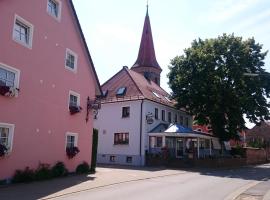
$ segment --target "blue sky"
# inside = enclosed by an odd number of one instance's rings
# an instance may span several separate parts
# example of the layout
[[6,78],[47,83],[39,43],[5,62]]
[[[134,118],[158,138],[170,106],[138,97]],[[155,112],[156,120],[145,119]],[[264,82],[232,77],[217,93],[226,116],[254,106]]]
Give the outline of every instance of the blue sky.
[[[149,12],[157,59],[163,70],[161,77],[161,86],[169,92],[170,90],[167,84],[168,65],[171,59],[178,55],[182,55],[184,49],[190,47],[191,42],[199,37],[203,39],[216,37],[225,33],[229,34],[233,33],[237,36],[241,36],[245,39],[254,37],[257,43],[263,44],[263,51],[270,50],[270,0],[165,0],[149,0]],[[124,66],[132,67],[137,57],[146,11],[146,0],[73,0],[95,67],[101,84],[110,78]],[[265,69],[270,73],[270,52],[265,61]],[[247,123],[248,128],[253,124]]]
[[[254,37],[257,42],[264,45],[264,50],[270,49],[270,0],[181,0],[149,0],[149,11],[157,59],[163,70],[161,78],[161,86],[169,92],[169,88],[167,82],[168,66],[172,58],[183,53],[183,49],[189,47],[192,41],[200,37],[201,39],[216,37],[224,33],[233,33],[244,38]],[[86,39],[100,82],[103,83],[121,69],[124,65],[131,67],[135,62],[138,52],[146,9],[146,0],[74,0],[75,7]],[[270,72],[270,53],[266,60],[265,68]]]

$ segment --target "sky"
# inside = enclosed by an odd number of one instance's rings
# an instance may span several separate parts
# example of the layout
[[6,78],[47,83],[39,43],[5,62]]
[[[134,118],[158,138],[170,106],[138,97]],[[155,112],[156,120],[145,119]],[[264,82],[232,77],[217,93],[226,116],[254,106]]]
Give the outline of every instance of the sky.
[[[198,39],[215,38],[224,33],[230,34],[232,33],[245,39],[253,37],[257,43],[263,44],[263,51],[270,50],[270,0],[165,0],[149,0],[149,13],[157,60],[163,70],[161,76],[161,87],[170,92],[167,75],[169,71],[168,68],[171,59],[178,55],[182,55],[184,49],[190,47],[193,40]],[[137,58],[143,26],[146,10],[147,0],[73,0],[90,52],[93,61],[101,84],[102,84],[125,66],[131,67]],[[265,69],[270,73],[270,52],[265,61]]]

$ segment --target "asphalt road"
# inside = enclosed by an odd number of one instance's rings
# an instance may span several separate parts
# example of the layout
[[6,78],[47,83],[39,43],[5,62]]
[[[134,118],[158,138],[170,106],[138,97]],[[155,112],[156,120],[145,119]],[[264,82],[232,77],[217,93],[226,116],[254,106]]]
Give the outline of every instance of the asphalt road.
[[[147,199],[162,200],[166,199],[169,200],[218,200],[231,199],[234,195],[236,193],[241,191],[255,183],[256,183],[270,177],[270,165],[262,165],[255,167],[249,167],[232,170],[201,170],[186,172],[181,174],[171,175],[160,177],[155,177],[134,181],[116,184],[74,193],[55,198],[53,199],[64,200],[89,200],[87,199],[96,200],[106,200],[110,199],[115,200],[149,200]],[[136,171],[134,171],[134,176],[136,176]]]

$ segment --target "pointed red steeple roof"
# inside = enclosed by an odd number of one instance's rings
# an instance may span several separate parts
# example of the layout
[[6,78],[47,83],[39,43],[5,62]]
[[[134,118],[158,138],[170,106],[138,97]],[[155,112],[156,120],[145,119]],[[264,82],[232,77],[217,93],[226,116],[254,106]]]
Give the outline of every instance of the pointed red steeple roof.
[[147,5],[147,10],[145,18],[143,30],[141,40],[140,47],[137,59],[135,63],[132,67],[132,68],[143,67],[153,67],[158,68],[161,72],[161,69],[156,59],[154,46],[152,34],[150,21],[148,13],[148,7]]

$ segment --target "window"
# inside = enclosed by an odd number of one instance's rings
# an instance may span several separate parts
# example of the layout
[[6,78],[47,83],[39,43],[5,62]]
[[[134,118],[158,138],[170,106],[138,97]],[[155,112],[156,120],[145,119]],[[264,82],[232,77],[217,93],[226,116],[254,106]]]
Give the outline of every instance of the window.
[[168,112],[168,122],[171,123],[171,112]]
[[165,110],[162,110],[162,121],[165,121]]
[[47,11],[49,14],[50,15],[55,18],[55,19],[60,20],[61,12],[61,1],[57,0],[48,0],[47,5]]
[[184,124],[183,120],[184,122],[183,116],[180,116],[180,124],[183,125]]
[[71,106],[75,107],[80,105],[80,95],[79,94],[72,91],[70,91],[69,94],[69,108]]
[[178,119],[177,113],[176,115],[175,113],[174,122],[177,123]]
[[160,98],[162,98],[155,92],[151,92],[153,93],[155,97]]
[[156,147],[160,147],[158,148],[162,147],[162,137],[156,137]]
[[130,116],[130,107],[122,107],[122,118],[126,118]]
[[116,156],[110,156],[110,162],[115,162],[116,158]]
[[33,25],[17,15],[15,15],[15,19],[13,31],[13,40],[29,48],[32,48],[32,44],[33,30]]
[[127,156],[126,159],[126,163],[132,163],[132,157],[131,156]]
[[158,108],[155,108],[155,119],[158,119]]
[[188,117],[186,117],[185,122],[186,127],[189,127],[189,121]]
[[123,144],[129,144],[129,133],[115,133],[114,136],[114,145]]
[[77,146],[78,138],[78,134],[76,133],[72,133],[68,132],[66,135],[66,148],[78,147]]
[[77,70],[77,58],[78,58],[77,54],[70,50],[71,49],[66,49],[66,56],[65,67],[70,70],[74,72],[78,71]]
[[105,97],[108,95],[108,90],[104,90],[106,91],[102,91],[102,96]]
[[16,127],[12,124],[0,123],[0,144],[5,146],[8,150],[8,152],[11,152],[12,148],[13,141],[14,127]]
[[126,91],[126,87],[121,87],[117,90],[116,95],[119,96],[125,95]]
[[[20,70],[18,70],[12,67],[6,65],[2,63],[0,63],[0,87],[3,86],[11,87],[15,89],[17,88],[18,90],[19,86],[19,80]],[[18,93],[15,93],[15,95],[16,97]],[[17,89],[16,92],[18,91]]]

